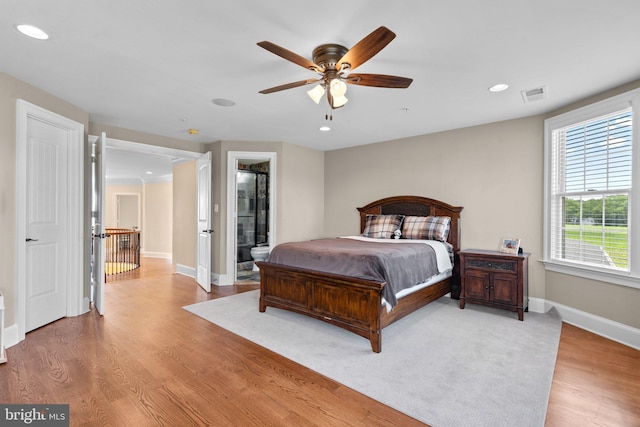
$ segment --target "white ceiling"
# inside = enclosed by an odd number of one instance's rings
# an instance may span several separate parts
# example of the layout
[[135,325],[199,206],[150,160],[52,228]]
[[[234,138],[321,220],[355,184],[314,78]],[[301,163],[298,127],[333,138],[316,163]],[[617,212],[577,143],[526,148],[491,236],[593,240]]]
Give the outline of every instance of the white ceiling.
[[[173,180],[173,170],[174,166],[183,162],[198,159],[202,154],[193,152],[121,140],[107,137],[106,142],[106,153],[102,156],[106,166],[105,174],[108,185],[139,185],[143,183],[169,181]],[[90,136],[90,142],[95,141],[98,137]]]
[[[406,0],[402,1],[364,0],[311,2],[296,0],[189,0],[138,1],[0,0],[0,70],[34,85],[88,111],[93,122],[183,139],[186,145],[220,140],[282,141],[323,150],[329,150],[543,113],[640,77],[640,0],[469,0],[447,1]],[[325,123],[325,107],[312,104],[303,87],[266,95],[257,93],[262,89],[317,76],[255,45],[265,39],[310,59],[313,48],[326,42],[351,46],[382,24],[398,35],[383,51],[358,68],[358,72],[396,75],[415,79],[407,90],[349,86],[349,104],[335,111],[331,132],[323,133],[317,129]],[[15,31],[20,22],[39,26],[51,36],[47,41],[32,40]],[[520,92],[544,85],[549,89],[547,99],[524,103]],[[501,82],[511,85],[506,92],[489,93],[488,86]],[[234,107],[222,107],[212,104],[214,97],[234,100]],[[199,129],[197,137],[188,135],[187,128]]]

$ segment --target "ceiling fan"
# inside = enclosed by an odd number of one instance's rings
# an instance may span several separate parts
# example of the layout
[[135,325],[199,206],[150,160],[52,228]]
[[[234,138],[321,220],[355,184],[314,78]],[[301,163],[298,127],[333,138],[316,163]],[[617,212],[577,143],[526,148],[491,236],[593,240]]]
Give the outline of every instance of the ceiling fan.
[[326,92],[328,105],[333,109],[344,106],[348,100],[345,96],[347,84],[387,88],[406,88],[412,83],[412,79],[403,77],[378,74],[355,74],[351,72],[377,54],[395,38],[395,33],[385,27],[381,26],[365,37],[350,49],[337,44],[324,44],[315,48],[312,53],[312,61],[297,54],[268,41],[257,42],[257,45],[287,60],[319,74],[320,78],[303,80],[282,85],[263,90],[258,93],[267,94],[311,84],[318,83],[315,87],[306,93],[318,104]]

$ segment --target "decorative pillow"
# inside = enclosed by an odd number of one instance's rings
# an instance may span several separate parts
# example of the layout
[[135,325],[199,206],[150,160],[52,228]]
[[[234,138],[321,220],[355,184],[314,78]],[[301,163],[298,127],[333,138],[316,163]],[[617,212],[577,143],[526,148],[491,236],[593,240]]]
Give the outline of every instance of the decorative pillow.
[[402,226],[402,237],[406,239],[429,240],[446,241],[450,230],[450,224],[451,218],[446,216],[406,216]]
[[374,215],[368,214],[365,219],[365,226],[362,235],[363,237],[390,239],[394,237],[395,231],[401,229],[401,225],[404,217],[403,215]]

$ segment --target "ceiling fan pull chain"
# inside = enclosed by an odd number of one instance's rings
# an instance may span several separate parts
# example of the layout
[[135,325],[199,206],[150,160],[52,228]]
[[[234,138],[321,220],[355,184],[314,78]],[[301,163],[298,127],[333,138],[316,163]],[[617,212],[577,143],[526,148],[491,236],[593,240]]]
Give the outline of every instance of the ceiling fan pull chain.
[[325,108],[325,120],[328,121],[332,121],[333,119],[332,111],[328,102]]

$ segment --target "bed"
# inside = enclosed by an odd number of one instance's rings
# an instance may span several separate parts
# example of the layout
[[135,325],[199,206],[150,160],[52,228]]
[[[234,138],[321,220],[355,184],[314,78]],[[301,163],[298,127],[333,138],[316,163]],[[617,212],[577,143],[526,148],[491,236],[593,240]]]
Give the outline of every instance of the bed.
[[[439,275],[427,286],[420,286],[404,291],[390,311],[385,303],[384,293],[387,281],[360,277],[277,263],[269,261],[257,262],[260,272],[260,291],[259,310],[264,313],[268,307],[280,308],[325,321],[369,339],[373,351],[379,353],[382,348],[381,332],[384,327],[449,293],[454,300],[459,298],[460,290],[459,267],[456,256],[460,248],[460,213],[462,209],[437,200],[418,196],[394,196],[375,201],[358,209],[360,216],[360,233],[365,232],[373,215],[450,218],[449,228],[446,237],[453,265],[448,274]],[[401,245],[388,245],[396,247]]]

